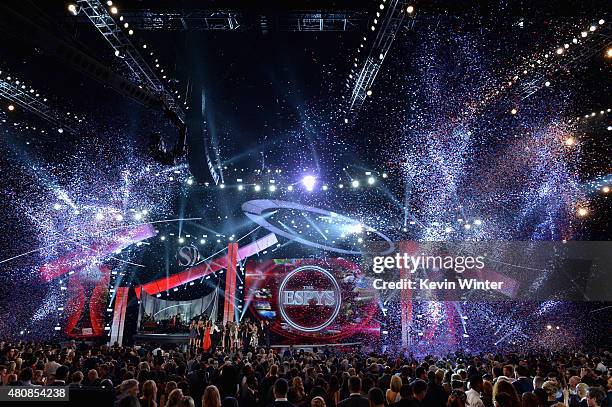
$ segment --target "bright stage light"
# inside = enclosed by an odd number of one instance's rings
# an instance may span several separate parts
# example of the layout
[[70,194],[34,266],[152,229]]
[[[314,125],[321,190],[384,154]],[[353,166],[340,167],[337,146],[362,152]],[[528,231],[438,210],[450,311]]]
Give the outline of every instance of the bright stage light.
[[557,54],[559,55],[563,54],[564,50],[562,47],[559,47],[556,51]]
[[586,217],[589,213],[589,212],[588,208],[584,207],[579,207],[577,211],[577,215],[580,217]]
[[257,193],[258,192],[261,190],[261,186],[259,185],[255,185],[254,189]]
[[182,244],[186,241],[185,240],[183,237],[180,237],[178,240],[179,243]]
[[239,191],[242,191],[244,187],[242,186],[244,185],[239,185],[238,188]]
[[587,36],[588,33],[586,31],[582,31],[584,32],[581,32],[581,37],[583,37],[583,38]]
[[611,47],[607,49],[605,54],[607,58],[612,58],[612,47]]
[[162,236],[161,235],[160,240],[165,241],[166,237],[164,236]]
[[74,4],[69,4],[68,7],[68,11],[72,14],[76,16],[78,14],[78,10],[76,5]]
[[513,115],[516,115],[517,113],[517,109],[515,108],[514,107],[511,111],[512,116]]
[[388,176],[388,174],[387,173],[383,173],[382,176],[383,178],[387,178]]
[[546,87],[549,87],[551,83],[550,81],[546,81],[545,84]]
[[142,213],[137,213],[134,215],[134,219],[138,221],[142,219]]
[[304,177],[303,176],[302,183],[306,189],[306,190],[311,191],[313,190],[316,184],[316,177],[315,177],[311,175],[308,175]]
[[[134,32],[131,28],[128,32],[129,35],[133,35],[134,33]],[[163,73],[163,70],[162,71]]]
[[274,185],[270,185],[269,187],[269,191],[271,192],[275,192],[276,190],[276,186]]
[[367,90],[366,94],[368,95],[366,96],[371,96],[372,94],[372,90],[368,89],[370,90]]
[[53,206],[53,207],[55,210],[59,210],[61,209],[61,205],[59,203],[55,203]]
[[108,5],[109,7],[113,5],[113,2],[110,0],[109,0],[105,3],[107,3],[107,7]]
[[547,326],[546,324],[546,329],[549,330],[553,329],[552,328],[552,325],[548,324]]
[[293,191],[293,186],[291,185],[289,185],[287,189],[289,190],[287,191]]
[[193,179],[189,178],[189,180],[188,178],[186,182],[188,185],[192,185],[193,183]]
[[206,243],[206,240],[204,239],[200,239],[200,244],[202,244],[202,245]]
[[576,143],[575,137],[569,136],[565,138],[564,141],[565,146],[566,146],[570,147],[575,145]]
[[375,178],[373,177],[369,177],[367,181],[369,185],[373,185],[375,182]]
[[450,233],[452,232],[452,228],[450,227],[446,227],[445,230],[446,233]]
[[328,186],[327,185],[323,185],[322,188],[323,191],[327,191],[328,190]]
[[379,5],[380,10],[383,10],[384,9],[384,5],[382,4]]
[[476,219],[474,222],[475,225],[481,225],[482,223],[483,222],[479,219]]
[[124,215],[118,214],[117,214],[115,218],[118,221],[122,221],[124,219],[123,216]]
[[408,6],[406,10],[408,14],[412,14],[414,11],[414,7],[412,6]]
[[589,27],[589,29],[592,33],[593,32],[598,28],[594,25],[593,25]]
[[117,7],[111,7],[110,11],[111,11],[112,14],[117,14],[118,12],[118,11]]
[[351,183],[352,187],[354,188],[358,188],[359,186],[359,181],[357,180],[353,180]]
[[601,190],[602,192],[602,193],[606,194],[610,192],[610,187],[608,186],[604,186],[604,188],[603,186]]
[[102,213],[98,212],[97,214],[96,212],[95,219],[98,220],[102,220],[104,219],[104,215]]
[[15,110],[15,106],[11,104],[9,106],[8,104],[8,109],[9,111],[13,111]]

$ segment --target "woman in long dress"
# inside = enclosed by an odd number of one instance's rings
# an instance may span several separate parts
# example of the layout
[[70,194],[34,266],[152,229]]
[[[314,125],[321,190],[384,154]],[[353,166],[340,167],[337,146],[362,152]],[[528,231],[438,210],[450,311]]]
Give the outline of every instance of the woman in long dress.
[[190,347],[195,346],[196,338],[197,338],[196,325],[194,320],[191,320],[189,327],[189,345]]
[[211,321],[207,321],[204,332],[202,347],[204,351],[205,352],[209,352],[211,347]]
[[201,345],[204,332],[204,328],[203,321],[202,319],[199,319],[196,326],[196,347],[200,347]]

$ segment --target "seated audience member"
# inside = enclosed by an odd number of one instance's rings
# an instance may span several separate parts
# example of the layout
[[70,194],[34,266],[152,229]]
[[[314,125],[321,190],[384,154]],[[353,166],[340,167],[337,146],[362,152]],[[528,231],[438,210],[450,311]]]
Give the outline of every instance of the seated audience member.
[[456,389],[451,391],[448,398],[447,403],[447,407],[464,407],[466,406],[467,398],[466,394],[462,390],[458,390]]
[[71,383],[68,385],[71,387],[80,387],[84,377],[82,372],[80,371],[75,371],[71,376]]
[[61,365],[55,370],[55,373],[54,378],[51,384],[48,385],[53,386],[63,386],[67,385],[66,380],[69,373],[69,369],[67,366]]
[[[221,407],[221,400],[219,391],[217,387],[213,385],[206,386],[206,388],[202,397],[202,407]],[[180,405],[180,400],[179,403]]]
[[369,400],[361,395],[361,379],[357,376],[352,376],[348,378],[348,383],[349,397],[343,400],[338,403],[338,407],[369,407],[370,405]]
[[324,398],[320,396],[316,396],[311,400],[310,407],[327,407]]
[[601,407],[605,399],[606,401],[606,394],[601,387],[589,387],[587,390],[587,403],[588,407]]
[[372,387],[368,392],[368,398],[370,405],[370,407],[384,407],[385,405],[385,397],[381,389],[376,387]]
[[514,386],[518,394],[521,395],[526,392],[531,392],[534,390],[533,381],[529,376],[529,372],[528,368],[522,365],[518,365],[515,370],[516,371],[517,379],[513,383]]

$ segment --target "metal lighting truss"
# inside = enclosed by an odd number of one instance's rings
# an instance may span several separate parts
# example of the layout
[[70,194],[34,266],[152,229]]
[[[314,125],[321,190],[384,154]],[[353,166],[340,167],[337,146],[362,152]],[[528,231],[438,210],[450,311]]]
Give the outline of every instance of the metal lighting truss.
[[589,32],[587,37],[582,39],[578,45],[572,44],[561,56],[554,53],[548,57],[549,64],[543,64],[536,74],[527,81],[523,82],[518,91],[519,98],[523,100],[529,97],[545,86],[546,82],[555,74],[559,72],[568,71],[571,67],[588,60],[608,47],[612,44],[612,24],[606,23],[602,25],[597,25],[597,29],[593,32]]
[[140,30],[165,30],[176,31],[180,30],[199,31],[245,31],[258,29],[263,32],[273,31],[306,32],[319,32],[324,31],[339,32],[360,30],[365,28],[366,14],[358,11],[339,11],[309,10],[293,11],[262,15],[250,15],[240,12],[228,10],[182,10],[160,11],[146,9],[142,10],[125,10],[122,14],[131,25]]
[[352,89],[350,83],[346,85],[351,89],[349,100],[345,110],[345,122],[350,117],[355,115],[362,105],[366,98],[368,90],[370,89],[398,32],[404,25],[404,19],[408,15],[410,19],[407,26],[408,30],[412,28],[414,24],[414,14],[408,14],[406,10],[407,2],[398,0],[389,0],[385,7],[386,13],[380,17],[378,24],[373,24],[377,31],[376,37],[373,42],[367,57],[360,67],[358,62],[352,72],[359,72],[354,77],[352,81]]
[[128,38],[109,13],[104,5],[97,0],[77,0],[79,11],[86,15],[96,28],[110,44],[115,51],[115,55],[121,58],[136,78],[140,84],[159,96],[167,109],[175,114],[184,124],[185,118],[184,113],[179,105],[174,99],[171,93],[167,91],[163,84]]
[[64,117],[31,94],[24,89],[3,79],[0,79],[0,96],[47,121],[57,126],[64,131],[75,133],[75,128],[65,123]]

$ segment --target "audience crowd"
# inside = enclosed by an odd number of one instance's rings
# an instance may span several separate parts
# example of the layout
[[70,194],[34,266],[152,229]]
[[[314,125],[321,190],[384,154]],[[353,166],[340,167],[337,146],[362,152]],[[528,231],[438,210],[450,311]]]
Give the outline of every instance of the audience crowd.
[[0,342],[0,386],[69,386],[69,394],[79,394],[87,399],[110,406],[183,407],[256,407],[276,406],[323,407],[612,407],[612,355],[609,350],[601,350],[597,355],[584,353],[542,352],[468,355],[457,353],[443,357],[426,356],[422,358],[353,353],[325,348],[308,351],[289,348],[281,351],[261,348],[247,353],[237,352],[229,354],[219,351],[212,353],[155,346],[93,346],[71,343],[60,345],[21,342],[17,343]]

